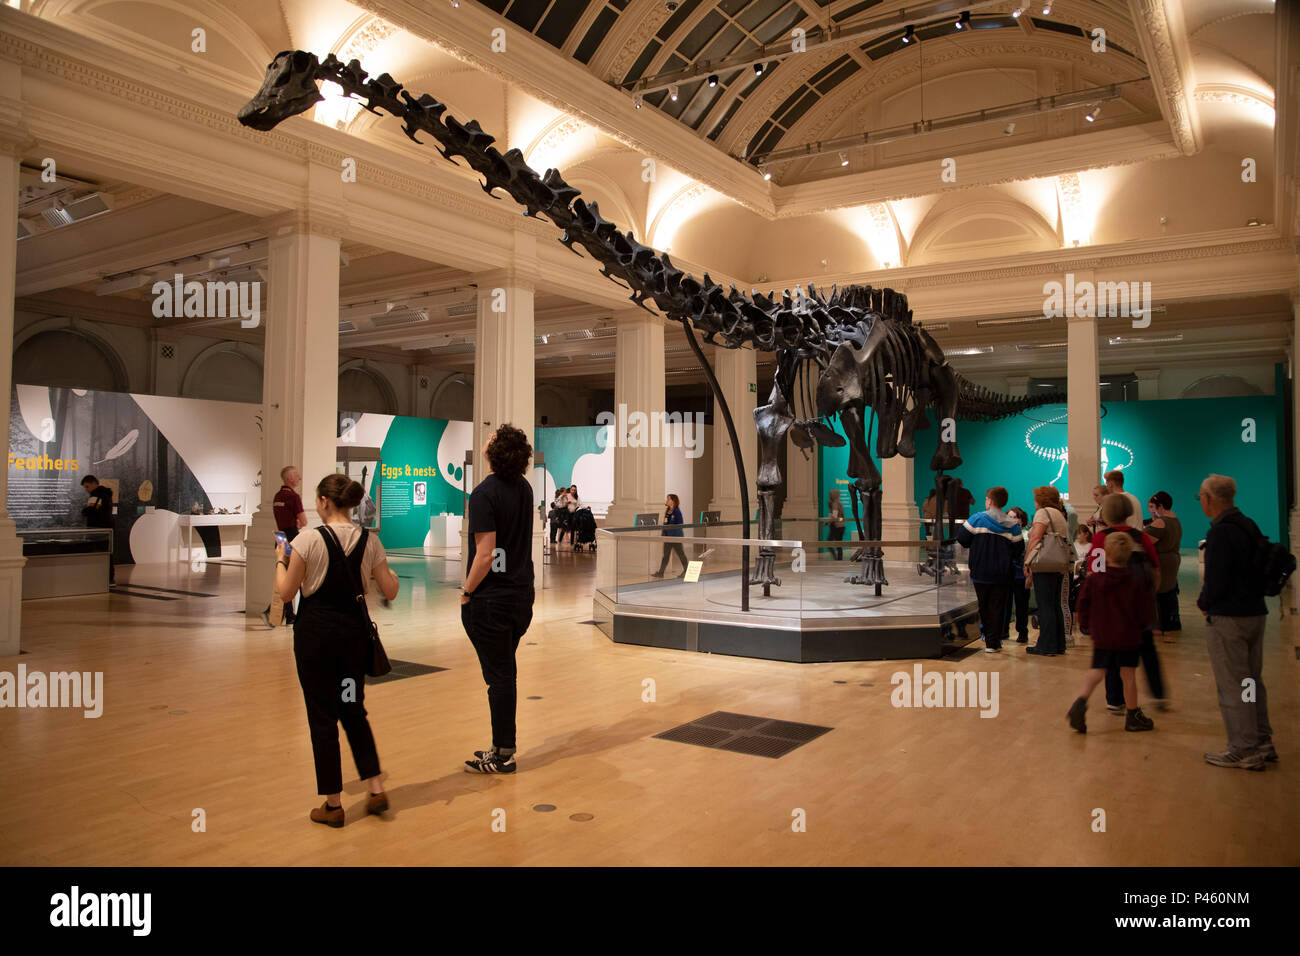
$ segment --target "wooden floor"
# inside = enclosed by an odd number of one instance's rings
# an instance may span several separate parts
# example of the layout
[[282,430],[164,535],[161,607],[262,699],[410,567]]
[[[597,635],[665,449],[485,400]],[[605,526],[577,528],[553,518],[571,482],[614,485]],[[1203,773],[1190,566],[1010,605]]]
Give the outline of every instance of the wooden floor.
[[[520,646],[520,772],[514,777],[471,777],[460,763],[490,740],[485,690],[440,560],[394,558],[404,591],[392,609],[377,614],[391,657],[446,667],[447,671],[375,686],[366,695],[393,809],[386,819],[364,817],[362,791],[344,744],[348,826],[337,831],[309,823],[306,812],[318,804],[304,712],[287,629],[270,630],[243,617],[242,566],[120,568],[119,581],[212,594],[203,598],[154,591],[166,601],[122,594],[24,603],[22,658],[0,659],[0,669],[104,671],[106,704],[100,720],[67,710],[1,709],[0,864],[510,864],[1259,865],[1300,863],[1300,764],[1295,621],[1271,608],[1264,671],[1280,762],[1261,774],[1212,768],[1200,756],[1225,744],[1198,613],[1191,606],[1196,569],[1183,582],[1185,632],[1181,644],[1159,646],[1176,705],[1172,713],[1153,712],[1155,733],[1126,735],[1095,693],[1086,737],[1071,732],[1063,719],[1089,658],[1084,648],[1060,658],[1037,660],[1013,644],[1002,654],[923,664],[926,670],[997,670],[1001,713],[989,720],[968,709],[894,709],[890,676],[911,662],[800,665],[616,646],[589,624],[595,557],[563,553],[549,569],[553,586],[539,593],[533,628]],[[653,734],[719,710],[821,724],[835,729],[779,760],[739,755],[654,739]],[[807,832],[791,832],[795,808],[806,811]],[[194,809],[205,811],[207,832],[191,832]],[[1094,808],[1105,810],[1106,832],[1093,832]],[[657,701],[641,701],[645,679],[654,679]],[[506,833],[491,828],[498,810],[505,813]]]

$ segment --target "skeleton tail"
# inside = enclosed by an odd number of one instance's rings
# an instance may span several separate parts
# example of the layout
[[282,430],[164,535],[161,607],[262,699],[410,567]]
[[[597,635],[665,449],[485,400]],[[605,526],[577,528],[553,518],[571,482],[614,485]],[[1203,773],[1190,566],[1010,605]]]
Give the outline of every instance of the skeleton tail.
[[992,392],[970,381],[954,370],[958,388],[957,417],[962,420],[979,421],[993,421],[1016,415],[1026,410],[1051,404],[1066,403],[1066,394],[1054,390],[1031,396],[1009,396]]

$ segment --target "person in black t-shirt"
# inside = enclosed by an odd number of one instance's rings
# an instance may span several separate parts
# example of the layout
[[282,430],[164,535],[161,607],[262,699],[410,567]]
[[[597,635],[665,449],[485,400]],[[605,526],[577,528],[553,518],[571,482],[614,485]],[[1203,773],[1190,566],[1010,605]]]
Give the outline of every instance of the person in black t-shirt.
[[[111,488],[101,485],[95,475],[88,475],[82,479],[81,484],[89,496],[88,503],[81,511],[86,518],[88,527],[113,529],[114,525],[113,510],[113,496]],[[112,551],[112,538],[110,534],[109,575],[110,584],[115,582]]]
[[499,427],[483,448],[491,473],[473,490],[468,503],[468,567],[461,600],[461,620],[478,656],[487,687],[493,737],[491,747],[464,762],[467,773],[515,773],[517,681],[516,650],[531,621],[534,598],[534,571],[532,559],[533,489],[525,474],[533,452],[524,431],[507,424]]

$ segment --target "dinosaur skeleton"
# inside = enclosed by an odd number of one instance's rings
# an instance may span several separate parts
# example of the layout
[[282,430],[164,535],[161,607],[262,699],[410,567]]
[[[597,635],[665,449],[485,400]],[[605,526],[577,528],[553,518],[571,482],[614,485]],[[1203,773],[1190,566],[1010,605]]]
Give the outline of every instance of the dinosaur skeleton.
[[[284,51],[269,64],[261,89],[237,115],[242,125],[266,131],[324,99],[317,83],[331,80],[375,114],[380,109],[404,121],[404,134],[419,144],[418,134],[427,134],[446,160],[463,159],[481,178],[484,192],[505,191],[532,217],[544,216],[564,231],[560,241],[576,255],[578,245],[600,263],[602,274],[625,284],[640,308],[648,301],[680,324],[718,399],[732,442],[740,483],[746,539],[750,535],[747,484],[733,422],[716,379],[694,335],[698,327],[706,342],[732,350],[746,345],[778,355],[775,383],[767,403],[755,409],[760,461],[757,477],[760,537],[769,540],[774,536],[784,485],[778,458],[787,434],[804,455],[818,443],[842,447],[846,442],[825,423],[838,414],[850,449],[848,474],[853,480],[852,511],[862,541],[879,541],[882,532],[881,477],[868,452],[873,419],[879,418],[875,451],[880,458],[915,456],[913,431],[929,427],[925,410],[933,406],[943,427],[931,464],[942,501],[947,491],[945,472],[962,464],[950,419],[993,420],[1063,399],[1057,394],[1020,398],[1001,397],[966,380],[946,362],[942,348],[913,321],[905,294],[856,284],[840,289],[746,295],[713,282],[707,273],[700,281],[601,216],[596,202],[585,203],[555,168],[539,177],[516,148],[500,154],[475,119],[461,124],[429,93],[414,97],[386,73],[371,79],[356,59],[344,65],[332,53],[322,61],[307,51]],[[779,585],[773,548],[761,546],[752,579],[748,571],[748,548],[742,549],[743,608],[748,609],[748,584]],[[860,549],[861,569],[845,581],[880,587],[885,581],[882,549],[868,545]]]
[[[1051,446],[1039,444],[1034,433],[1046,426],[1066,423],[1069,414],[1062,414],[1036,423],[1026,430],[1024,441],[1027,448],[1036,456],[1059,462],[1058,473],[1047,483],[1054,485],[1064,477],[1069,461],[1069,450],[1067,445]],[[1112,468],[1123,470],[1130,468],[1135,460],[1134,450],[1129,446],[1116,440],[1103,438],[1101,442],[1101,469],[1104,473]],[[1112,449],[1126,453],[1129,459],[1124,463],[1112,463],[1112,457],[1110,453]]]

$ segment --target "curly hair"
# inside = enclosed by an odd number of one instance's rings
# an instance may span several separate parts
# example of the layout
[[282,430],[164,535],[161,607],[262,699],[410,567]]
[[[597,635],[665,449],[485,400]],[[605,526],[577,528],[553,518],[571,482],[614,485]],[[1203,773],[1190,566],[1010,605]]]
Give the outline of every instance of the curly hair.
[[524,431],[510,424],[504,424],[498,427],[485,451],[493,473],[503,480],[512,480],[524,475],[533,450]]

